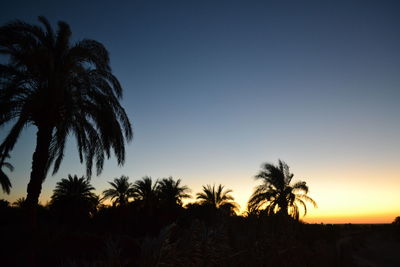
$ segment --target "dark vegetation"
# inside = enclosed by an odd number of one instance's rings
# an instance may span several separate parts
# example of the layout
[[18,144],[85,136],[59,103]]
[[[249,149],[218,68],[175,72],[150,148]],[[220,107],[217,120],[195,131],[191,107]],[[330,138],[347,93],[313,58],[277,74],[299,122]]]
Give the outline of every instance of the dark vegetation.
[[[0,65],[0,127],[7,123],[13,123],[10,131],[0,146],[0,167],[6,166],[5,160],[12,150],[24,128],[31,125],[37,128],[35,151],[32,160],[32,169],[28,186],[25,206],[29,211],[32,228],[36,227],[36,207],[46,175],[52,169],[53,175],[57,172],[63,159],[67,137],[71,134],[75,136],[81,162],[85,161],[87,166],[86,175],[90,179],[94,163],[98,175],[102,170],[104,162],[114,151],[118,164],[123,164],[125,159],[125,140],[129,141],[132,137],[131,124],[119,101],[122,97],[122,89],[120,83],[112,73],[109,63],[108,52],[102,44],[96,41],[86,39],[72,44],[70,26],[64,22],[59,22],[55,32],[45,17],[39,17],[42,26],[31,25],[17,20],[0,27],[0,53],[8,58],[7,62]],[[7,178],[1,175],[1,183],[3,190],[7,191]]]
[[[0,53],[8,58],[8,62],[0,65],[0,126],[12,121],[11,130],[0,145],[0,185],[7,195],[11,189],[11,180],[5,169],[13,170],[13,166],[6,162],[23,129],[30,125],[37,128],[36,144],[26,198],[19,198],[12,204],[0,199],[0,266],[362,266],[375,260],[366,249],[377,240],[396,250],[399,245],[399,218],[387,226],[327,225],[313,225],[302,223],[299,219],[303,210],[306,215],[308,202],[316,207],[315,201],[307,195],[308,187],[304,181],[292,183],[293,174],[289,173],[289,167],[282,160],[276,165],[266,163],[256,178],[262,182],[255,190],[249,201],[246,213],[240,216],[231,191],[222,185],[204,185],[202,191],[196,194],[196,201],[184,205],[184,200],[191,197],[189,188],[171,177],[155,181],[147,176],[130,184],[128,177],[115,178],[101,196],[96,195],[90,180],[94,164],[97,174],[101,173],[105,159],[114,153],[119,165],[125,161],[125,142],[132,139],[132,130],[128,117],[119,102],[122,96],[122,88],[110,69],[108,53],[103,45],[93,40],[84,40],[70,44],[71,31],[68,24],[60,21],[56,32],[45,18],[40,17],[41,26],[15,21],[0,27]],[[85,161],[87,168],[85,177],[69,176],[58,182],[49,203],[45,205],[38,204],[42,184],[50,170],[56,174],[63,159],[66,141],[69,134],[75,135],[81,162]],[[385,266],[399,263],[389,257]]]
[[[70,176],[59,181],[48,204],[38,206],[38,227],[36,231],[37,238],[34,248],[26,237],[30,236],[25,227],[25,198],[20,198],[11,205],[5,200],[0,201],[0,232],[2,239],[0,251],[3,266],[264,266],[364,266],[365,262],[380,263],[385,262],[389,266],[396,266],[398,260],[391,251],[400,247],[400,230],[397,217],[392,225],[340,225],[306,224],[301,221],[287,209],[285,214],[279,209],[272,213],[269,207],[275,198],[265,202],[265,207],[254,209],[241,216],[237,215],[237,206],[229,189],[225,190],[222,185],[204,186],[202,191],[196,194],[197,201],[182,205],[183,200],[190,197],[188,188],[171,177],[155,181],[149,177],[145,177],[133,183],[125,176],[115,178],[108,189],[103,191],[102,198],[96,195],[90,181],[83,177]],[[383,251],[388,254],[385,258],[375,256],[371,251],[378,251],[382,245],[389,247]],[[373,245],[379,240],[379,247]]]

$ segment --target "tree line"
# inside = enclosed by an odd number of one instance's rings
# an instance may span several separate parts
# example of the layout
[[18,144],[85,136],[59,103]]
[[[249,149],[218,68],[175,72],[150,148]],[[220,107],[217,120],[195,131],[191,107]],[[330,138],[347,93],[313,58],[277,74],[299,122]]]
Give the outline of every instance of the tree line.
[[[57,183],[48,206],[53,210],[61,211],[73,217],[90,217],[100,208],[104,208],[107,201],[111,202],[111,207],[124,207],[132,205],[151,211],[159,207],[172,212],[183,208],[183,201],[192,197],[190,188],[183,184],[181,179],[176,180],[172,177],[154,180],[147,176],[132,183],[129,181],[129,177],[123,175],[107,183],[110,187],[102,192],[101,196],[95,195],[95,189],[88,178],[69,175],[68,177],[62,179]],[[298,221],[301,208],[306,216],[307,211],[307,203],[311,203],[315,207],[317,206],[315,201],[307,195],[308,187],[304,181],[299,181],[295,183],[291,183],[293,175],[289,170],[289,166],[279,159],[278,165],[265,163],[261,171],[254,177],[262,183],[256,187],[248,202],[246,215],[256,215],[262,213],[269,215],[278,214],[290,216]],[[202,191],[195,195],[196,202],[188,203],[185,207],[204,206],[231,215],[238,215],[240,208],[232,195],[232,190],[226,189],[224,185],[207,185],[202,186]],[[17,207],[26,207],[26,201],[23,197],[14,202]],[[3,191],[7,193],[7,187],[3,187]]]

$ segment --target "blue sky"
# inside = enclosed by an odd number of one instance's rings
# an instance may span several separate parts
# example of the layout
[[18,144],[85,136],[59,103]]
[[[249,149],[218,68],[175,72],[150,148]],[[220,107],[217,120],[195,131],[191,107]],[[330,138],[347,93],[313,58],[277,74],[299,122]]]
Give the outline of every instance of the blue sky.
[[[127,146],[127,160],[124,167],[118,168],[114,160],[108,161],[102,175],[92,179],[94,185],[100,192],[107,187],[107,181],[124,174],[135,180],[147,175],[157,178],[171,176],[181,179],[197,193],[203,183],[221,183],[234,190],[234,195],[243,207],[256,183],[253,179],[263,161],[276,162],[279,157],[288,163],[297,178],[306,180],[310,186],[312,195],[320,205],[315,217],[329,214],[336,207],[361,210],[365,207],[352,197],[355,191],[360,192],[360,199],[375,192],[381,197],[371,201],[379,203],[373,211],[378,214],[381,207],[399,199],[395,197],[400,187],[400,117],[400,52],[400,5],[394,1],[123,1],[116,4],[109,1],[87,1],[83,3],[71,1],[13,1],[2,8],[1,24],[17,18],[32,23],[37,23],[37,15],[45,15],[54,25],[59,19],[70,23],[74,40],[89,38],[102,42],[110,52],[113,71],[124,87],[124,106],[134,126],[134,141]],[[35,128],[28,128],[11,154],[16,170],[11,174],[13,189],[11,196],[0,196],[12,200],[25,194],[35,142]],[[48,199],[56,182],[68,174],[85,174],[78,161],[74,142],[71,138],[61,170],[53,177],[48,177],[44,185],[42,200]],[[336,204],[332,201],[339,190],[348,203]],[[0,138],[4,137],[8,130],[5,126],[0,133]],[[400,205],[391,209],[392,213],[400,213]]]

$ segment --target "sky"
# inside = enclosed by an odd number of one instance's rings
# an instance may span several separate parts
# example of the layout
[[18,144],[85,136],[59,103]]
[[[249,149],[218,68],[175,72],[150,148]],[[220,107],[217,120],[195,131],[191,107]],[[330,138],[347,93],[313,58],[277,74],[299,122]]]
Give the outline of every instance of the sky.
[[[319,204],[317,209],[310,208],[304,220],[311,223],[389,223],[400,214],[400,36],[400,3],[395,1],[122,1],[24,1],[14,0],[2,6],[0,25],[15,19],[37,24],[37,16],[45,15],[55,27],[58,20],[66,21],[71,27],[73,42],[85,38],[94,39],[104,44],[110,53],[113,72],[124,88],[123,105],[134,127],[134,140],[126,146],[126,164],[120,168],[113,157],[107,162],[101,175],[90,180],[99,194],[108,187],[107,181],[126,174],[132,182],[146,175],[156,178],[170,177],[179,178],[192,189],[193,196],[206,184],[222,184],[233,191],[233,195],[244,210],[254,187],[260,183],[254,179],[263,162],[277,163],[278,159],[284,160],[295,174],[294,181],[305,180],[310,187],[309,195]],[[0,197],[12,201],[25,195],[35,143],[36,128],[28,126],[10,156],[16,171],[9,173],[13,186],[10,196],[0,193]],[[47,177],[40,199],[42,203],[48,201],[57,182],[69,174],[85,175],[85,169],[79,162],[75,141],[70,137],[62,166],[56,175]],[[9,126],[0,129],[0,141],[8,133]]]

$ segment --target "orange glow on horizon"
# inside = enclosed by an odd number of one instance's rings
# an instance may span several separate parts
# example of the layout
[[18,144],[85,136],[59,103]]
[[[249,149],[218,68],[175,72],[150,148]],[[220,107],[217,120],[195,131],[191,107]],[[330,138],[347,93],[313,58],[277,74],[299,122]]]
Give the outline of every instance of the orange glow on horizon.
[[307,223],[315,223],[320,224],[318,223],[331,224],[344,224],[348,223],[357,224],[385,224],[392,223],[395,217],[399,216],[400,213],[394,213],[390,214],[370,214],[350,216],[343,216],[309,217],[303,217],[302,220]]
[[[290,165],[292,171],[295,175],[293,181],[304,180],[310,188],[309,195],[318,203],[318,208],[314,208],[309,204],[306,217],[301,216],[301,220],[308,223],[391,223],[395,217],[400,216],[400,196],[399,192],[400,182],[399,172],[397,166],[369,166],[362,168],[360,166],[336,164],[334,167],[322,166],[318,169],[302,164],[300,165]],[[248,200],[254,189],[260,182],[253,179],[258,169],[248,172],[235,172],[229,173],[222,171],[211,171],[194,175],[180,175],[184,177],[182,185],[190,186],[192,198],[183,201],[184,203],[195,202],[195,195],[202,190],[202,185],[211,184],[222,184],[227,189],[233,189],[232,195],[240,206],[240,213],[243,214],[246,210]],[[97,188],[96,193],[100,194],[108,186],[107,179],[92,179]],[[52,193],[52,188],[46,186],[46,180],[40,200],[44,205],[48,202]],[[18,191],[14,191],[8,196],[3,197],[11,203],[25,195],[23,188]]]

